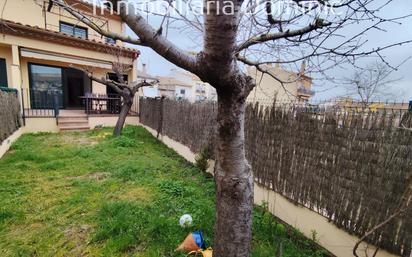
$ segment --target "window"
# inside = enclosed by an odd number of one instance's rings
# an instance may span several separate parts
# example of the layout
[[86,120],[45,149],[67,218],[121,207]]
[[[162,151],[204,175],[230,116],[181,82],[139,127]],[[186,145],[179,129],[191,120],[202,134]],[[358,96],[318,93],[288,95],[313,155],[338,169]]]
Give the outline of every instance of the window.
[[60,23],[60,32],[77,37],[85,39],[89,38],[88,37],[88,33],[87,28],[79,27],[72,24],[61,22]]
[[202,84],[198,83],[196,86],[196,92],[200,93],[204,93],[205,91],[205,86]]
[[4,59],[0,59],[0,87],[8,87],[7,74],[6,60]]
[[105,39],[106,43],[111,44],[116,44],[116,40],[112,39],[113,38],[106,37]]
[[63,72],[62,68],[50,66],[34,64],[29,64],[30,91],[30,95],[31,105],[33,109],[45,109],[53,107],[53,96],[55,93],[59,94],[59,104],[61,108],[63,105]]
[[198,102],[206,100],[206,97],[204,96],[197,95],[196,98],[197,103]]
[[180,92],[180,94],[185,95],[185,89],[181,89]]

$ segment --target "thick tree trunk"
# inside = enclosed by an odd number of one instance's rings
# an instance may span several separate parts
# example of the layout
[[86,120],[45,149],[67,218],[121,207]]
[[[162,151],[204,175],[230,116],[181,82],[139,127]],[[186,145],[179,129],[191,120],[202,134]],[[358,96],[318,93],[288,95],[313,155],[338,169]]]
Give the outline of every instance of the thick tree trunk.
[[252,236],[252,219],[253,197],[253,177],[251,168],[245,157],[244,138],[244,129],[245,99],[234,96],[223,96],[219,95],[218,112],[218,125],[217,138],[215,175],[216,187],[216,221],[215,226],[214,257],[248,257],[250,254],[250,248]]
[[120,136],[126,120],[128,114],[132,106],[132,102],[133,101],[124,99],[124,103],[121,108],[121,113],[120,111],[119,117],[116,124],[113,134],[114,137]]

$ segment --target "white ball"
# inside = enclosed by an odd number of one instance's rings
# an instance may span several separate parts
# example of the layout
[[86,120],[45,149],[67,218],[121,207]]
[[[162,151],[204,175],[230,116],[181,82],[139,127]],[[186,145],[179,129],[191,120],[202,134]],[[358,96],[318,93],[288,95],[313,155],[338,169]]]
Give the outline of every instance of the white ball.
[[181,217],[179,222],[181,227],[188,227],[192,225],[193,221],[192,216],[188,214],[185,214]]

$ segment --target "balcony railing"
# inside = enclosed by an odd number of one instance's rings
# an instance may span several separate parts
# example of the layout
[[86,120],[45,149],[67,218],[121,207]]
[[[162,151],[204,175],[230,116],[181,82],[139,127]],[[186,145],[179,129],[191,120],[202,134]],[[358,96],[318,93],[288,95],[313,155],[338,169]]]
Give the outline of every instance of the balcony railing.
[[[120,113],[122,102],[122,98],[116,94],[87,94],[84,96],[76,96],[82,100],[82,105],[74,107],[72,106],[68,106],[66,97],[61,90],[44,90],[22,89],[21,93],[23,114],[24,117],[58,117],[61,109],[73,108],[74,109],[84,109],[84,112],[89,115],[116,115]],[[133,105],[128,115],[138,115],[138,97],[133,98]]]
[[119,95],[115,94],[86,94],[86,96],[80,97],[83,101],[85,112],[87,114],[119,114],[121,109],[121,98]]
[[22,101],[23,117],[57,117],[59,114],[59,110],[62,106],[61,105],[63,102],[63,96],[62,91],[56,90],[40,90],[26,89],[22,89],[21,92]]

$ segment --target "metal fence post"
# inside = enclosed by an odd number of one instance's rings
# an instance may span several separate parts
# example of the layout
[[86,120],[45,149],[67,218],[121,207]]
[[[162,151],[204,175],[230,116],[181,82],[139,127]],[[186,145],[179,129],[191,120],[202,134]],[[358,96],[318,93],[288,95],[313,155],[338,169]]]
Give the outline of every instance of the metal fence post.
[[21,92],[21,100],[22,114],[23,124],[25,127],[26,123],[26,116],[25,112],[24,99],[25,101],[24,96],[24,90],[22,87]]
[[54,116],[57,118],[59,115],[59,95],[57,90],[53,92],[53,98],[54,112]]
[[163,123],[164,107],[164,101],[165,97],[163,95],[160,99],[159,117],[157,132],[157,138],[159,138],[159,135],[162,134],[163,134]]

